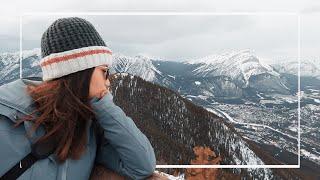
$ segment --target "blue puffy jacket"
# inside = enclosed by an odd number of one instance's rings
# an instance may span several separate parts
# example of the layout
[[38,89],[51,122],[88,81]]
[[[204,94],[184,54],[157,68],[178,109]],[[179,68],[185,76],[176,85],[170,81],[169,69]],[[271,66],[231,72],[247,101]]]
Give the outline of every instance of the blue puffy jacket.
[[[93,125],[88,126],[88,142],[86,151],[79,160],[67,159],[64,163],[59,164],[55,161],[54,154],[45,159],[39,160],[30,168],[21,175],[18,179],[30,179],[34,180],[39,179],[44,180],[59,179],[63,180],[70,179],[75,179],[80,180],[89,178],[92,169],[95,162],[102,163],[105,167],[115,171],[120,174],[132,179],[144,179],[154,172],[156,165],[154,150],[146,136],[138,129],[131,118],[125,115],[121,108],[117,106],[113,103],[113,95],[109,93],[100,99],[95,98],[90,101],[97,117],[96,118],[104,131],[104,136],[98,150]],[[24,157],[31,152],[31,142],[43,135],[45,131],[43,127],[38,128],[35,134],[29,138],[25,136],[27,131],[31,128],[33,122],[25,122],[14,128],[13,126],[18,118],[31,113],[33,109],[31,97],[26,93],[26,84],[39,84],[43,82],[24,78],[16,80],[10,83],[0,86],[0,177]]]

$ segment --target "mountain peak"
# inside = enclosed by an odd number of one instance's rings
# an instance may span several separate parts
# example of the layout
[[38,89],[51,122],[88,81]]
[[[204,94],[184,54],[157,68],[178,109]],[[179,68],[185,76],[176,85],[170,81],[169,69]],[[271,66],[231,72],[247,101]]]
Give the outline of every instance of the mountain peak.
[[269,74],[273,76],[279,76],[279,74],[273,70],[270,66],[261,62],[257,56],[253,52],[255,51],[248,49],[243,49],[243,50],[227,52],[215,55],[216,54],[197,59],[191,60],[184,62],[187,64],[199,64],[199,67],[193,71],[198,75],[207,77],[224,76],[229,77],[234,80],[241,81],[244,87],[248,86],[250,77],[253,76],[263,74]]
[[[192,64],[203,63],[210,64],[214,64],[218,62],[225,61],[233,57],[242,57],[243,61],[246,57],[256,56],[254,54],[254,50],[247,49],[243,49],[241,50],[225,51],[221,53],[217,54],[213,54],[205,56],[200,58],[189,59],[183,62],[185,63]],[[239,60],[241,60],[240,58]]]
[[144,79],[144,80],[151,81],[155,80],[156,76],[156,74],[160,74],[161,76],[161,72],[153,65],[152,60],[152,59],[145,56],[139,55],[132,57],[124,55],[118,53],[113,55],[114,62],[113,63],[113,67],[119,72],[125,72],[137,75]]

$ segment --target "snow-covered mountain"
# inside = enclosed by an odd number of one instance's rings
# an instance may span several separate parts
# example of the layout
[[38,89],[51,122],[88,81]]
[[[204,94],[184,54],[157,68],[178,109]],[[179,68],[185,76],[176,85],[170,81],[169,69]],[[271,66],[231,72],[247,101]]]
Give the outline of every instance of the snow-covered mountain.
[[261,62],[258,57],[253,54],[250,50],[242,50],[240,51],[234,51],[215,55],[211,55],[201,58],[197,59],[193,59],[184,61],[185,64],[189,64],[198,65],[198,67],[193,70],[194,74],[199,77],[216,77],[223,76],[231,79],[234,84],[240,88],[244,89],[247,88],[252,88],[258,91],[266,92],[264,91],[275,92],[284,94],[288,94],[288,88],[282,81],[278,72],[274,71],[272,67],[268,65]]
[[[176,62],[153,59],[144,55],[139,55],[132,57],[117,53],[113,54],[114,60],[113,67],[119,72],[124,72],[136,75],[148,81],[164,85],[171,88],[184,90],[191,89],[201,89],[201,93],[205,92],[205,94],[222,98],[241,98],[249,96],[255,96],[255,92],[270,93],[274,92],[284,94],[288,94],[288,88],[284,82],[280,79],[278,72],[268,65],[261,63],[259,59],[248,50],[236,51],[219,55],[211,55],[203,58],[185,61],[186,62]],[[19,52],[14,53],[5,53],[0,55],[1,60],[0,65],[3,69],[1,75],[3,82],[9,82],[11,79],[18,78],[19,74]],[[23,51],[22,72],[23,76],[27,75],[38,76],[42,75],[40,68],[37,66],[40,58],[40,48],[31,50]],[[190,86],[197,81],[197,87]]]
[[[190,94],[198,95],[187,91],[199,91],[200,94],[205,94],[212,97],[223,98],[221,99],[230,98],[237,99],[242,98],[253,97],[260,93],[275,93],[286,94],[293,93],[293,87],[297,87],[296,83],[291,84],[289,79],[281,77],[283,73],[297,75],[298,62],[294,62],[274,64],[271,66],[263,63],[249,50],[243,50],[241,51],[236,51],[215,55],[206,56],[206,57],[178,62],[159,60],[143,55],[138,55],[133,57],[124,55],[120,53],[113,54],[114,60],[113,67],[119,72],[124,72],[136,75],[148,81],[164,85],[171,88],[185,91]],[[8,82],[13,79],[19,77],[19,52],[7,53],[0,54],[0,64],[1,72],[0,76],[3,82]],[[41,70],[38,66],[40,55],[40,48],[23,51],[22,71],[22,75],[35,76],[42,76]],[[320,78],[320,65],[312,62],[303,61],[301,64],[301,75]]]
[[114,61],[113,62],[113,66],[117,72],[124,72],[137,75],[145,80],[150,81],[155,81],[157,80],[157,76],[161,76],[161,72],[153,65],[152,60],[152,59],[146,56],[140,55],[138,55],[134,57],[126,56],[122,54],[118,53],[113,54],[113,56]]
[[279,74],[272,69],[269,65],[263,63],[249,50],[244,50],[240,51],[235,51],[216,55],[212,55],[197,59],[188,60],[183,63],[198,64],[202,64],[194,70],[195,75],[203,77],[225,76],[229,77],[233,80],[243,82],[243,88],[248,87],[250,78],[251,76],[263,74],[269,74],[276,77],[279,77]]
[[[4,53],[0,54],[0,70],[1,68],[0,76],[1,82],[0,80],[0,85],[11,81],[20,77],[20,52],[18,51],[16,52],[8,53]],[[22,51],[22,77],[29,76],[42,76],[42,73],[39,64],[40,56],[41,58],[40,48],[34,48],[36,49]]]
[[274,71],[272,67],[263,63],[261,63],[259,59],[247,50],[245,51],[233,52],[221,55],[213,55],[198,59],[184,61],[184,62],[161,61],[153,60],[154,66],[160,71],[162,76],[157,78],[154,82],[164,85],[190,95],[197,96],[200,94],[221,99],[238,99],[252,97],[257,97],[257,93],[271,93],[290,94],[290,90],[287,86],[286,81],[282,79],[278,72]]
[[[303,59],[305,60],[301,60],[300,65],[300,75],[306,77],[314,77],[318,79],[320,79],[320,61],[317,62],[316,60],[307,60]],[[299,67],[299,62],[297,61],[286,61],[275,64],[270,65],[277,71],[280,73],[282,73],[298,75]]]

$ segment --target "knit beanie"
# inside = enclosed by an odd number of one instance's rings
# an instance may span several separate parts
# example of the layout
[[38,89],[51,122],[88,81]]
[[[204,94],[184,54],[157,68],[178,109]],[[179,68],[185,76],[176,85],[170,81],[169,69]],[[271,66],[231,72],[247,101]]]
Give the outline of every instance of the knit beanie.
[[52,23],[49,27],[43,34],[41,40],[41,57],[40,64],[43,74],[43,81],[47,81],[73,73],[97,66],[104,65],[112,66],[112,51],[105,43],[95,28],[91,23],[84,19],[76,17],[70,17],[58,19]]

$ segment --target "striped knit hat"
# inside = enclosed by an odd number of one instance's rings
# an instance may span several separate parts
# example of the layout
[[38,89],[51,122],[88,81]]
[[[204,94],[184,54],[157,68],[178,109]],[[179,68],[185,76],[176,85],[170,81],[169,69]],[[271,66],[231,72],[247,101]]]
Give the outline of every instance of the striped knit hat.
[[43,74],[43,81],[47,81],[90,68],[102,65],[108,65],[110,68],[112,64],[112,51],[107,46],[99,34],[91,23],[84,19],[76,17],[71,17],[67,18],[62,18],[55,21],[51,24],[47,30],[43,33],[41,41],[41,54],[42,58],[40,64]]

